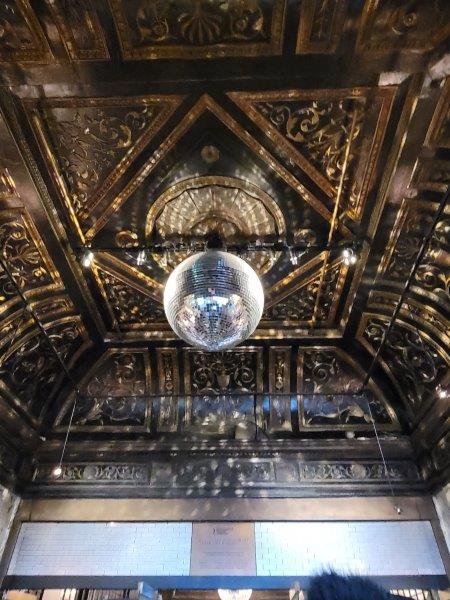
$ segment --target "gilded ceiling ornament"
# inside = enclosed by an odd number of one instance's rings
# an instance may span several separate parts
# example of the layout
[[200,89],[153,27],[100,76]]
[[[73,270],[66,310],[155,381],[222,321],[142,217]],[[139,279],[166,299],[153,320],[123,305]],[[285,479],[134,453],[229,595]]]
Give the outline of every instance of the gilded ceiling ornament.
[[53,141],[62,172],[70,191],[74,211],[81,220],[86,220],[90,212],[90,205],[95,194],[113,168],[134,144],[155,117],[157,111],[156,107],[144,105],[119,116],[109,114],[108,110],[87,108],[82,110],[81,106],[70,120],[57,120],[53,112],[48,111],[46,115],[47,126]]
[[120,325],[146,324],[166,321],[165,314],[162,306],[157,301],[141,292],[127,282],[123,281],[104,271],[100,270],[99,272],[106,298],[112,312]]
[[335,51],[341,38],[343,31],[343,24],[346,13],[346,0],[309,0],[300,4],[300,13],[298,33],[296,49],[296,54],[309,53],[331,53]]
[[106,42],[100,22],[97,13],[91,0],[46,0],[48,6],[54,18],[60,34],[69,55],[72,60],[97,60],[108,59],[109,55]]
[[[0,374],[5,382],[19,397],[25,406],[34,417],[39,417],[56,390],[63,375],[60,363],[42,334],[24,336],[19,343],[15,344],[8,356],[2,358],[0,364]],[[49,336],[57,350],[61,359],[68,365],[83,342],[81,327],[77,320],[72,320],[52,327],[49,332]]]
[[[417,329],[413,330],[404,326],[397,325],[393,327],[380,356],[391,372],[403,396],[407,398],[411,406],[416,409],[420,406],[429,394],[434,393],[438,383],[448,370],[448,365],[430,342]],[[375,350],[380,345],[386,326],[386,320],[373,317],[365,325],[364,337]]]
[[187,367],[189,371],[187,378],[186,393],[216,394],[233,393],[254,393],[260,391],[260,371],[261,367],[260,360],[260,353],[256,351],[238,351],[234,350],[227,352],[200,352],[194,351],[186,353]]
[[431,50],[446,38],[450,31],[449,19],[450,15],[450,8],[447,0],[420,0],[408,1],[400,3],[396,0],[370,0],[365,3],[356,47],[357,51],[377,53],[391,52],[395,50],[420,50],[424,51]]
[[[6,260],[15,281],[22,290],[31,287],[38,287],[52,283],[52,279],[49,274],[48,270],[34,241],[30,236],[24,223],[11,219],[10,221],[0,224],[0,242],[3,258]],[[11,283],[9,285],[13,287]]]
[[[145,425],[147,410],[147,403],[144,397],[147,391],[146,372],[146,360],[142,351],[130,352],[114,352],[109,354],[105,360],[95,366],[94,373],[82,387],[80,396],[77,401],[73,423],[76,426],[80,426]],[[70,414],[69,410],[61,421],[61,425],[66,425]]]
[[181,0],[177,2],[169,2],[162,0],[140,0],[138,4],[130,5],[122,0],[110,0],[125,59],[159,58],[178,57],[189,58],[200,57],[271,54],[279,52],[281,48],[284,13],[284,0],[278,0],[268,3],[257,0]]
[[[389,244],[387,248],[387,254],[390,258],[385,271],[385,276],[404,281],[408,277],[423,240],[423,231],[431,226],[434,205],[426,202],[418,202],[404,201],[394,233],[395,244]],[[446,303],[450,302],[450,256],[449,252],[450,242],[450,216],[444,216],[437,224],[427,252],[415,275],[415,284],[425,290],[434,293]]]
[[359,138],[363,121],[365,98],[354,99],[347,99],[333,102],[319,101],[314,101],[309,104],[294,102],[267,102],[255,103],[255,108],[266,118],[289,140],[299,147],[304,156],[312,162],[326,177],[337,192],[342,175],[345,150],[349,140],[354,111],[358,111],[356,123],[352,135],[351,148],[344,180],[346,188],[351,184],[351,189],[346,192],[350,196],[349,203],[356,202],[351,196],[356,196],[356,181],[351,181],[352,165],[355,161],[358,153],[358,143],[354,141]]
[[[167,241],[194,238],[206,239],[212,232],[218,234],[224,242],[229,244],[255,240],[272,236],[278,237],[285,232],[284,218],[275,200],[257,186],[236,178],[213,176],[190,178],[176,184],[164,192],[152,205],[147,216],[146,233],[148,237],[157,235],[161,239]],[[261,275],[271,269],[280,254],[268,251],[247,251],[245,258]],[[170,272],[189,255],[188,251],[172,253],[170,251],[164,255],[154,253],[153,258],[164,271]]]
[[0,62],[46,62],[52,59],[52,55],[48,43],[32,7],[29,0],[3,0],[0,4]]
[[[313,316],[319,285],[320,278],[318,274],[307,284],[303,285],[283,299],[277,302],[264,311],[262,318],[263,321],[281,321],[310,322]],[[316,319],[318,323],[322,325],[330,320],[336,301],[336,287],[340,277],[341,269],[341,265],[337,265],[332,268],[327,270],[321,290],[321,295],[318,310],[316,314]]]

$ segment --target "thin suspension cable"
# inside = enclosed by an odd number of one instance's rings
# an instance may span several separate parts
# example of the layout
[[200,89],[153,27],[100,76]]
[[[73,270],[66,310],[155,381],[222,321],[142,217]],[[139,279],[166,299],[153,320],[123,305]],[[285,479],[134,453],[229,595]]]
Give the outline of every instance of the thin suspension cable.
[[369,398],[367,398],[367,405],[370,417],[374,431],[377,443],[379,449],[383,464],[385,475],[388,481],[389,486],[392,497],[395,501],[395,496],[390,475],[382,448],[375,422],[371,408]]
[[379,357],[392,330],[397,317],[417,271],[428,249],[428,247],[440,218],[444,212],[447,203],[450,197],[450,185],[444,194],[429,230],[422,243],[404,287],[391,316],[388,326],[384,331],[379,345],[370,364],[360,388],[359,393],[363,392],[369,382]]
[[344,185],[344,181],[347,171],[351,147],[355,130],[358,111],[358,107],[356,104],[352,117],[352,121],[348,140],[346,145],[340,180],[336,196],[336,200],[331,220],[326,247],[324,261],[322,265],[312,318],[311,323],[311,327],[315,326],[317,319],[317,315],[323,286],[331,252],[332,245],[331,244],[334,232],[338,224],[339,218],[338,212]]
[[58,464],[58,468],[62,468],[62,465],[66,448],[71,428],[73,419],[74,418],[75,410],[78,398],[78,394],[76,390],[75,392],[74,401],[69,421],[68,426],[66,433],[62,450],[60,460]]

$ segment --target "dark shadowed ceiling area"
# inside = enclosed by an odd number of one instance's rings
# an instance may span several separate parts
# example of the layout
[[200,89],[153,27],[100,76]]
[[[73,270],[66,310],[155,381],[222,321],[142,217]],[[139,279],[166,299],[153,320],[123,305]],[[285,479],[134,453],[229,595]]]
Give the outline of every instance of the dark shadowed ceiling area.
[[[175,495],[179,494],[300,495],[311,493],[381,493],[392,485],[400,492],[426,490],[447,481],[450,473],[449,328],[450,205],[444,203],[450,173],[450,56],[450,2],[443,0],[7,0],[0,4],[0,478],[27,494],[104,494]],[[187,347],[171,332],[162,307],[163,286],[172,269],[214,232],[251,264],[262,278],[266,302],[262,319],[252,338],[232,352],[207,353]],[[61,478],[52,478],[51,469],[58,460],[71,422]],[[374,424],[381,437],[388,462],[387,478],[374,436]],[[351,247],[359,260],[347,265],[341,251]],[[88,248],[95,255],[91,267],[81,262]]]

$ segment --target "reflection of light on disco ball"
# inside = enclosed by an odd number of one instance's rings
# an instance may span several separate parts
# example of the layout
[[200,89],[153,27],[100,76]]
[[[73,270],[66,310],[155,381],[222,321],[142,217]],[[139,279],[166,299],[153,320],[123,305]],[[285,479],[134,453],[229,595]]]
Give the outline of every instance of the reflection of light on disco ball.
[[264,295],[262,285],[255,271],[242,259],[234,255],[218,250],[208,250],[190,257],[177,266],[168,278],[164,291],[164,305],[165,313],[170,325],[176,334],[191,345],[210,351],[224,350],[233,347],[249,337],[256,328],[260,320],[264,305]]

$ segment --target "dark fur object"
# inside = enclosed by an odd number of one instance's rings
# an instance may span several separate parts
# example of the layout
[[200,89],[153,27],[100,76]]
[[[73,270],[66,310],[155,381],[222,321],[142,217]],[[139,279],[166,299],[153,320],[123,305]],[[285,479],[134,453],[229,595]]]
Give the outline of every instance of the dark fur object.
[[395,597],[368,579],[358,576],[344,576],[331,572],[314,577],[311,581],[307,596],[308,600],[387,600]]

